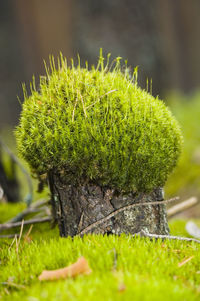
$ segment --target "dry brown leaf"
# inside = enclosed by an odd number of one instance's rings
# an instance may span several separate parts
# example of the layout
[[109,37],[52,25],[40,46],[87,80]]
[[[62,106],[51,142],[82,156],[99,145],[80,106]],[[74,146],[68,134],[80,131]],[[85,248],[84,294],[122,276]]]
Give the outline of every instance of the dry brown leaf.
[[184,258],[184,260],[178,263],[178,267],[180,267],[187,263],[195,257],[193,256],[191,256],[187,258]]
[[40,274],[39,279],[40,281],[49,280],[55,280],[67,278],[71,277],[75,277],[78,275],[82,274],[87,275],[91,273],[92,271],[89,266],[88,262],[84,257],[80,257],[75,263],[67,267],[60,269],[48,271],[49,270],[45,270]]
[[120,283],[118,287],[118,290],[120,293],[125,291],[126,289],[126,285],[124,283]]

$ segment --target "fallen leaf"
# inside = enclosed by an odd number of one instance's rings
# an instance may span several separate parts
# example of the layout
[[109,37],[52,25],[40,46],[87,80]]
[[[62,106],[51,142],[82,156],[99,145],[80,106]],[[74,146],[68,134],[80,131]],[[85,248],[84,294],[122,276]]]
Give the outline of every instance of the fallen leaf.
[[194,258],[194,256],[190,256],[192,257],[184,258],[184,260],[178,263],[178,267],[180,267],[187,263]]
[[89,266],[88,262],[84,257],[80,257],[75,263],[67,267],[61,269],[53,270],[45,270],[40,274],[39,279],[40,281],[49,280],[55,280],[67,278],[71,277],[75,277],[78,275],[82,274],[87,275],[91,273],[92,272]]
[[118,291],[120,292],[124,292],[126,289],[126,285],[124,283],[120,283],[118,287]]

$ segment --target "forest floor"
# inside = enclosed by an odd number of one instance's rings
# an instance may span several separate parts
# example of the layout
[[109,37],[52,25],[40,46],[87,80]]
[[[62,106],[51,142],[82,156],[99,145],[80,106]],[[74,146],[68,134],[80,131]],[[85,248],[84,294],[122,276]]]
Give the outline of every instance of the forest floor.
[[[0,239],[0,300],[25,300],[29,301],[46,300],[125,300],[200,300],[200,244],[191,242],[152,240],[148,238],[133,237],[125,235],[117,236],[88,235],[83,238],[77,237],[73,238],[60,238],[57,228],[52,229],[49,223],[33,226],[31,233],[27,236],[30,225],[24,227],[21,240],[12,244],[13,239]],[[61,268],[73,264],[81,255],[86,258],[92,271],[90,275],[79,275],[75,278],[69,278],[64,280],[39,282],[38,277],[44,269],[51,270]],[[4,222],[24,208],[23,203],[15,205],[0,204],[0,223]],[[172,220],[170,224],[171,234],[176,235],[188,236],[185,230],[185,220]]]

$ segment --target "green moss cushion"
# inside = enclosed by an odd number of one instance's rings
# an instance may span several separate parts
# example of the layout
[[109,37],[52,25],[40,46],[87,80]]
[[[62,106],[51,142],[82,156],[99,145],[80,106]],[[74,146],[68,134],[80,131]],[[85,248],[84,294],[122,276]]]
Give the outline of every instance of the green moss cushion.
[[106,185],[122,191],[150,191],[156,187],[163,186],[169,174],[175,166],[182,147],[182,137],[178,124],[164,103],[137,86],[136,71],[131,79],[126,69],[122,72],[119,58],[111,72],[108,65],[104,66],[103,59],[101,55],[97,67],[92,67],[90,71],[87,66],[84,68],[72,66],[68,67],[65,59],[61,55],[56,68],[52,57],[50,72],[47,67],[47,75],[41,77],[38,92],[33,81],[31,97],[25,92],[25,98],[19,124],[16,130],[18,149],[22,157],[26,159],[34,172],[39,175],[55,169],[64,174],[70,183],[83,183],[91,181],[100,185]]

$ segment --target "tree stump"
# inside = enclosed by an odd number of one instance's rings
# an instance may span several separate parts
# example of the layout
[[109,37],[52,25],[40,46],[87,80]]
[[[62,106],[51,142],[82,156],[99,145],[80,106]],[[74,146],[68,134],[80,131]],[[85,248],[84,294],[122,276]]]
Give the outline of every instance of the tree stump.
[[[127,194],[120,193],[108,187],[101,187],[93,183],[89,183],[84,185],[72,185],[62,180],[58,173],[54,172],[50,172],[48,177],[52,198],[53,213],[54,217],[58,223],[61,236],[65,237],[70,236],[81,235],[83,230],[89,226],[94,224],[90,229],[87,233],[104,234],[116,234],[118,235],[122,233],[133,234],[145,229],[154,234],[169,234],[167,219],[166,209],[164,204],[162,204],[163,196],[163,188],[157,188],[152,192],[147,194],[134,192]],[[110,218],[95,225],[95,223],[99,221],[120,208],[133,204],[144,202],[149,202],[150,205],[133,207],[122,211]],[[150,204],[155,201],[160,201],[160,205],[152,205]]]

